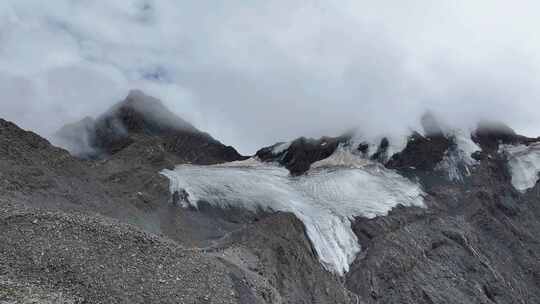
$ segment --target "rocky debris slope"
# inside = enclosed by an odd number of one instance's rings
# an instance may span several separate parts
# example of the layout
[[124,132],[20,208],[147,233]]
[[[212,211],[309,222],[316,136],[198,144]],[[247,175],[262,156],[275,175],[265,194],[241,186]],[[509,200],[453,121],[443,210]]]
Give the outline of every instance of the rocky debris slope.
[[[3,276],[27,283],[39,282],[39,288],[55,292],[50,296],[64,294],[74,302],[101,303],[238,303],[238,297],[226,266],[217,260],[196,251],[187,250],[175,244],[122,224],[103,218],[33,210],[22,210],[0,216],[0,272]],[[11,286],[15,295],[21,292],[21,287]]]
[[96,174],[90,170],[87,163],[74,158],[65,150],[52,146],[48,141],[31,132],[25,131],[19,128],[13,123],[0,119],[0,188],[2,197],[10,197],[14,199],[24,199],[24,204],[35,207],[55,207],[70,210],[99,210],[106,214],[127,216],[130,212],[130,208],[118,209],[111,205],[110,199],[107,195],[107,188],[96,181]]
[[23,282],[15,281],[4,276],[0,276],[0,300],[4,303],[8,304],[25,303],[59,304],[72,304],[81,302],[81,300],[66,292],[59,291],[58,288],[53,288],[47,289],[38,282]]

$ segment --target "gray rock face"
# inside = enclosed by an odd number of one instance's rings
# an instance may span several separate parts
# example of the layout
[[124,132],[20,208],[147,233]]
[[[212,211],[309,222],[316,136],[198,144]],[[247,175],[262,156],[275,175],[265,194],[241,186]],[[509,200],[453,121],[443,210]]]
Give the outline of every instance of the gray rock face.
[[[126,100],[101,117],[64,128],[60,133],[77,146],[86,143],[102,154],[78,159],[34,134],[0,119],[0,303],[23,303],[33,301],[45,303],[513,303],[540,303],[540,184],[524,193],[514,190],[504,154],[498,152],[498,144],[530,144],[539,140],[520,136],[504,126],[482,125],[472,137],[483,150],[474,154],[477,163],[463,180],[452,181],[433,169],[454,143],[439,132],[412,135],[403,151],[390,157],[382,140],[374,159],[420,183],[424,187],[426,208],[396,206],[387,216],[370,219],[356,218],[352,226],[363,249],[344,277],[336,277],[321,266],[300,220],[287,213],[251,212],[237,208],[221,209],[202,203],[197,211],[172,205],[167,179],[158,173],[179,163],[211,164],[243,159],[237,152],[174,116],[157,101],[134,91]],[[269,146],[256,153],[263,160],[277,162],[289,169],[292,174],[303,174],[313,162],[330,156],[348,137],[328,138],[317,140],[300,139],[292,142],[284,152]],[[432,130],[439,128],[436,121],[426,119],[425,124]],[[91,136],[81,139],[77,135],[85,132]]]

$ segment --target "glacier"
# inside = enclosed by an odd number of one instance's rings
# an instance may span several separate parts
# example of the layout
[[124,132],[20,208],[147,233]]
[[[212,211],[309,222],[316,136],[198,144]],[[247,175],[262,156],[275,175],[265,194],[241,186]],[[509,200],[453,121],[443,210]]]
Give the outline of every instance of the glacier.
[[539,179],[540,169],[540,143],[533,143],[529,145],[501,145],[499,150],[507,156],[511,175],[512,186],[520,192],[524,192],[531,188],[533,188]]
[[315,164],[304,176],[291,176],[286,169],[275,164],[261,162],[254,158],[246,160],[216,165],[202,166],[186,164],[177,166],[174,170],[162,170],[162,174],[170,179],[170,193],[180,192],[188,194],[189,199],[185,204],[197,208],[198,202],[204,201],[215,206],[226,208],[231,206],[244,208],[253,211],[261,210],[290,212],[294,214],[303,222],[308,236],[323,266],[328,270],[340,275],[345,274],[361,249],[351,226],[353,218],[359,216],[370,218],[387,214],[392,208],[400,204],[406,206],[424,206],[424,193],[419,185],[384,167],[377,163],[355,155],[343,149],[339,149],[330,157]]

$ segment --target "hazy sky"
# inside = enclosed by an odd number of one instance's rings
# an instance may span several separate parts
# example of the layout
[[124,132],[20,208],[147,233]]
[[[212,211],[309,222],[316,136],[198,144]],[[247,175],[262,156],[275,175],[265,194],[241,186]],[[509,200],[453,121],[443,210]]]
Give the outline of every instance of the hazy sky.
[[467,126],[482,118],[500,119],[526,135],[540,135],[540,68],[539,1],[458,0],[450,1],[370,1],[348,0],[333,1],[279,0],[268,1],[92,0],[1,0],[0,5],[0,116],[47,136],[66,122],[75,121],[86,115],[96,115],[124,97],[130,88],[139,88],[163,100],[172,110],[225,143],[236,146],[242,153],[251,153],[261,146],[303,135],[334,135],[353,126],[371,133],[399,132],[416,125],[420,114],[429,108],[457,126]]

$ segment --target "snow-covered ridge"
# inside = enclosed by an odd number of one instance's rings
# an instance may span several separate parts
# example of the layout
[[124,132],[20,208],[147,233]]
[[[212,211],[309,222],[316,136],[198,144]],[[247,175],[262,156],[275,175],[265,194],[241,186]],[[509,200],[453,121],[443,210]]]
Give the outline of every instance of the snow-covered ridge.
[[[341,150],[332,159],[348,159],[340,164],[333,164],[329,161],[316,165],[305,175],[294,177],[284,168],[252,159],[246,161],[209,166],[180,165],[173,170],[165,170],[161,173],[170,179],[170,193],[186,191],[188,195],[188,203],[195,207],[200,200],[222,207],[232,206],[241,207],[255,211],[261,209],[276,211],[292,212],[304,223],[309,237],[318,255],[320,261],[326,269],[342,275],[346,272],[360,250],[357,238],[351,227],[351,219],[356,216],[374,217],[385,214],[398,204],[409,206],[423,206],[423,193],[420,186],[374,162],[351,155],[346,155],[347,151]],[[356,166],[343,166],[346,162]]]
[[528,145],[501,145],[499,151],[506,154],[511,173],[513,187],[522,192],[534,187],[539,180],[540,168],[540,142]]

